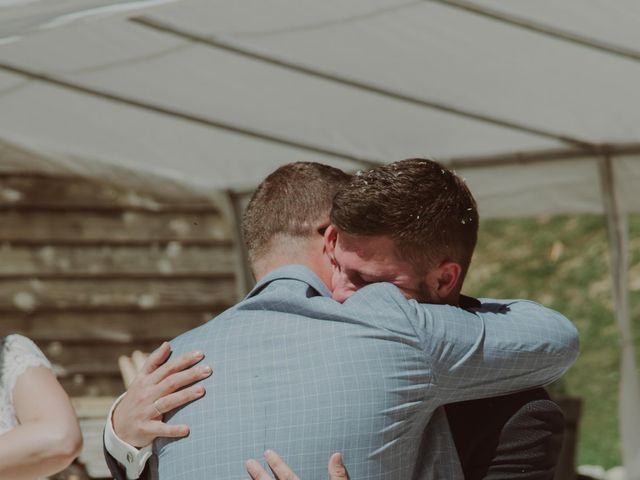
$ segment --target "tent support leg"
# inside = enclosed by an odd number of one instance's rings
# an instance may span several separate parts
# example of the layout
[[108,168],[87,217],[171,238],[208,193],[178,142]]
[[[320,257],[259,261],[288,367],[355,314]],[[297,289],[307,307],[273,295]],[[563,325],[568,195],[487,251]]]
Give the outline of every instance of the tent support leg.
[[228,217],[232,224],[234,244],[236,248],[237,259],[236,264],[236,288],[238,301],[243,299],[253,287],[255,283],[254,277],[249,265],[248,256],[241,232],[242,206],[242,195],[230,190],[226,191]]
[[640,480],[640,385],[637,373],[629,307],[628,282],[628,236],[627,213],[622,210],[616,189],[615,169],[611,157],[604,157],[601,163],[600,174],[605,211],[607,215],[611,268],[616,316],[621,335],[621,373],[619,397],[619,411],[623,456],[628,480]]

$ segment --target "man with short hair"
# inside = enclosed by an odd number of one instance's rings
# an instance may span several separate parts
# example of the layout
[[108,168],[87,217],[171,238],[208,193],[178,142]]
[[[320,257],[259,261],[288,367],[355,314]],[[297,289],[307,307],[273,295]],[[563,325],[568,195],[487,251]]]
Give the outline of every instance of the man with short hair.
[[324,230],[329,226],[329,214],[335,194],[350,183],[351,175],[333,167],[317,163],[297,162],[281,167],[268,176],[255,191],[244,213],[241,226],[243,239],[246,246],[250,265],[256,279],[262,278],[274,269],[283,265],[283,259],[308,266],[315,273],[328,285],[332,273],[330,264],[322,254]]
[[343,301],[364,285],[376,282],[391,282],[408,297],[424,302],[457,305],[464,277],[470,264],[478,233],[478,215],[475,200],[463,180],[437,163],[426,159],[407,159],[354,175],[348,187],[339,190],[334,198],[326,247],[336,266],[333,279],[333,298]]
[[[447,402],[490,396],[531,387],[556,379],[574,360],[578,350],[575,330],[563,317],[536,304],[520,301],[488,305],[470,312],[446,305],[421,305],[404,297],[413,297],[456,303],[465,269],[463,245],[476,239],[444,240],[424,256],[412,241],[433,226],[447,225],[446,219],[458,211],[461,226],[471,219],[477,232],[475,205],[463,184],[444,168],[428,189],[456,190],[451,213],[445,201],[432,211],[396,212],[394,228],[363,235],[357,225],[375,224],[392,198],[384,195],[388,182],[408,174],[410,164],[400,162],[395,170],[358,176],[347,188],[358,194],[368,190],[369,182],[377,182],[381,192],[378,207],[354,211],[359,214],[337,216],[336,227],[327,228],[325,244],[331,263],[311,254],[300,260],[318,275],[303,267],[279,267],[298,261],[299,250],[322,252],[318,232],[326,228],[327,207],[300,224],[293,215],[279,213],[273,218],[272,249],[253,257],[258,277],[273,270],[260,280],[247,299],[209,323],[173,341],[176,353],[199,347],[216,366],[215,385],[205,398],[169,415],[168,422],[191,424],[190,438],[175,442],[160,439],[155,445],[160,459],[152,471],[161,478],[230,478],[240,474],[241,462],[268,447],[277,450],[303,479],[323,474],[329,453],[342,450],[353,478],[461,478],[460,468],[442,407]],[[264,189],[303,201],[324,194],[301,182],[278,182],[278,170],[258,190]],[[348,299],[341,305],[331,300],[324,284],[331,278],[337,283],[336,296]],[[420,180],[410,186],[424,198],[426,184]],[[423,431],[428,441],[428,452],[419,452]],[[446,239],[446,232],[436,231],[430,237]],[[354,294],[356,288],[371,282],[387,282],[367,286]],[[435,162],[423,161],[418,168],[430,167]],[[393,237],[395,230],[404,224],[400,237]],[[272,202],[279,196],[264,195]],[[114,420],[118,432],[118,408]]]
[[[478,223],[477,207],[470,191],[458,176],[434,162],[423,159],[409,159],[357,174],[348,187],[340,190],[334,199],[326,248],[337,267],[332,283],[334,300],[344,301],[358,289],[371,282],[387,281],[393,283],[408,297],[431,303],[444,303],[474,308],[473,299],[459,295],[477,241]],[[449,404],[446,409],[450,426],[466,480],[510,480],[514,479],[551,480],[559,457],[563,431],[563,415],[541,388],[509,395]],[[428,444],[428,430],[424,440]]]

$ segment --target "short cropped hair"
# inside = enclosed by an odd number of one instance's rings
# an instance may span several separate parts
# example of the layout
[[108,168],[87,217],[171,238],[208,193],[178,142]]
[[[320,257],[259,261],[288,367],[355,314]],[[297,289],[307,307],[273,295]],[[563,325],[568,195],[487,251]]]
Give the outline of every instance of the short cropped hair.
[[394,238],[397,256],[414,264],[417,272],[425,273],[427,269],[434,268],[443,260],[455,261],[462,266],[462,279],[469,266],[477,238],[479,217],[475,200],[464,181],[453,172],[435,161],[418,158],[411,158],[355,174],[347,187],[340,190],[334,198],[331,221],[339,230],[357,236],[370,236],[387,235]]
[[337,191],[350,181],[351,175],[333,167],[313,162],[296,162],[282,166],[269,175],[256,189],[244,213],[241,228],[251,264],[267,254],[272,240],[278,235],[301,238],[318,234],[317,229],[318,223],[329,216],[333,198]]

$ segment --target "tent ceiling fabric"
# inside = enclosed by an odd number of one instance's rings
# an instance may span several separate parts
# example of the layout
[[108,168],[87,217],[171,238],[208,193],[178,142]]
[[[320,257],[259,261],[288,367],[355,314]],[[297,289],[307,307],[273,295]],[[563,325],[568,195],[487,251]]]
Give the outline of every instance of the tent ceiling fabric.
[[[0,46],[0,109],[8,114],[0,116],[1,137],[45,150],[170,174],[213,187],[249,188],[276,166],[297,159],[317,160],[351,168],[424,154],[441,159],[547,149],[584,149],[593,144],[633,142],[640,138],[640,113],[631,100],[640,81],[640,62],[525,29],[461,8],[459,4],[494,10],[502,8],[500,2],[476,2],[357,0],[346,4],[337,0],[220,1],[186,0],[135,11],[135,19],[117,16],[67,24],[64,28],[34,30],[20,40]],[[571,0],[558,7],[550,1],[535,11],[524,2],[511,2],[504,13],[588,36],[595,19],[588,11],[602,12],[598,2]],[[602,28],[595,31],[595,40],[631,49],[638,32],[621,7],[612,9],[610,20],[628,28],[628,37],[618,30],[610,40]],[[146,2],[95,2],[93,11],[141,4]],[[22,2],[26,19],[30,11],[41,20],[42,2]],[[63,2],[67,18],[76,2]]]
[[[249,189],[277,166],[296,160],[315,160],[351,170],[417,155],[434,157],[448,163],[467,179],[479,202],[482,216],[507,216],[543,213],[597,212],[609,215],[612,251],[625,258],[624,214],[640,211],[640,112],[637,96],[640,74],[640,5],[634,0],[579,0],[516,2],[493,0],[187,0],[90,1],[0,0],[0,139],[28,148],[19,154],[22,164],[102,177],[110,166],[134,168],[136,184],[157,182],[157,175],[186,182],[203,189]],[[640,479],[640,430],[627,419],[640,422],[640,395],[631,342],[624,345],[622,419],[628,475]],[[623,338],[629,336],[627,296],[615,294]],[[612,266],[617,284],[624,285],[624,261]]]
[[39,31],[62,27],[81,20],[111,17],[115,15],[124,16],[141,9],[177,0],[27,0],[0,0],[0,44],[17,41],[27,34]]

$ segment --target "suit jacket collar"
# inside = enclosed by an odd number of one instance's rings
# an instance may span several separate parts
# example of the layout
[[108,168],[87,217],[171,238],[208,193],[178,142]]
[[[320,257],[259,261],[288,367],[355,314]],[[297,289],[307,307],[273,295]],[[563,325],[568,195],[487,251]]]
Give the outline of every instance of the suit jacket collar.
[[283,279],[300,281],[305,283],[317,291],[319,295],[330,297],[331,293],[322,280],[312,271],[308,267],[301,265],[288,265],[276,269],[272,271],[257,282],[246,298],[250,298],[256,295],[269,284],[274,281]]
[[459,306],[464,309],[471,310],[469,309],[481,308],[482,304],[479,300],[473,297],[468,296],[464,295],[461,294],[459,300]]

